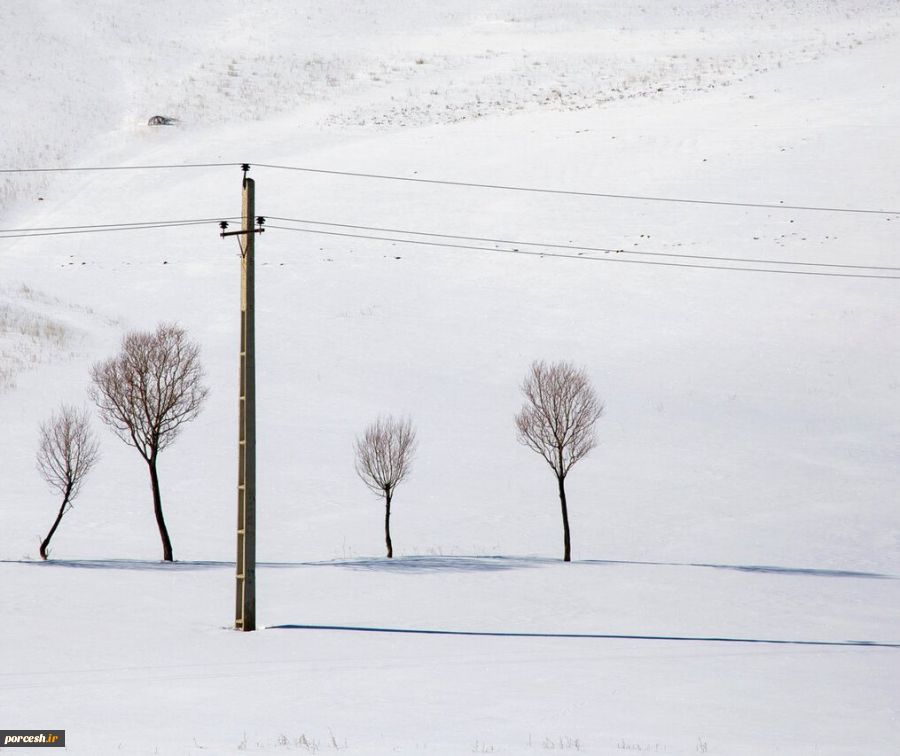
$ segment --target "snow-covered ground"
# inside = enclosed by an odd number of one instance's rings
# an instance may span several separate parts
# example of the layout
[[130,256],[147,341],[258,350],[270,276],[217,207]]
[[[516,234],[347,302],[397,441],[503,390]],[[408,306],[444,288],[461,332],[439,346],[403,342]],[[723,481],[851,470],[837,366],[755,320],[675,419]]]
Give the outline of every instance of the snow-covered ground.
[[[900,10],[894,2],[621,3],[451,0],[437,9],[414,3],[166,3],[40,2],[0,6],[0,168],[250,162],[268,231],[258,241],[259,633],[233,633],[238,247],[212,224],[165,229],[0,239],[0,449],[4,484],[0,502],[0,728],[66,728],[72,754],[182,754],[260,752],[437,753],[897,754],[900,750],[900,350],[900,215],[646,201],[380,180],[261,167],[290,166],[429,179],[757,204],[900,211],[900,162],[895,133],[900,114]],[[97,423],[103,456],[41,563],[36,550],[59,505],[33,469],[38,427],[60,401],[85,404],[90,364],[114,353],[124,331],[175,319],[201,344],[211,392],[205,411],[160,458],[163,499],[177,563],[162,565],[144,462]],[[0,174],[0,230],[232,216],[240,212],[240,168]],[[555,482],[543,462],[514,440],[519,383],[532,359],[570,359],[587,369],[606,404],[597,447],[569,477],[574,563],[564,565]],[[421,441],[412,476],[396,493],[393,522],[395,561],[382,559],[381,506],[353,474],[352,442],[368,422],[384,411],[412,415]],[[539,253],[526,255],[405,243],[412,235],[317,225],[310,221],[513,241],[450,243]],[[389,241],[312,234],[309,229],[389,237]],[[176,128],[145,126],[158,113],[182,119]],[[526,245],[524,241],[607,249],[611,252]]]

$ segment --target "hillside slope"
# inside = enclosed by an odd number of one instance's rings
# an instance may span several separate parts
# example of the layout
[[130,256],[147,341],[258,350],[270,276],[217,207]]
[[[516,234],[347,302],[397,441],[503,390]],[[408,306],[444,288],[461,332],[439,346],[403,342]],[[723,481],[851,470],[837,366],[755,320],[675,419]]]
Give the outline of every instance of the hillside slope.
[[[890,2],[616,4],[455,1],[432,13],[415,4],[205,3],[124,10],[114,2],[37,3],[2,10],[3,168],[220,164],[193,168],[0,175],[0,411],[3,421],[0,562],[4,591],[22,613],[0,643],[0,664],[11,683],[0,696],[1,728],[69,720],[73,752],[194,753],[303,748],[299,735],[362,753],[578,750],[610,754],[628,750],[727,753],[893,753],[896,749],[896,648],[721,645],[683,641],[439,638],[268,629],[250,640],[220,631],[230,623],[235,494],[238,263],[236,243],[208,225],[25,238],[10,229],[234,217],[240,211],[240,162],[249,162],[268,229],[258,242],[259,559],[261,623],[739,639],[897,642],[900,452],[897,212],[835,212],[833,208],[900,211],[896,146],[900,14]],[[143,462],[97,423],[103,458],[52,542],[53,565],[31,562],[58,505],[33,470],[38,425],[61,400],[84,404],[90,365],[114,352],[124,332],[163,321],[179,321],[201,345],[211,393],[204,413],[160,459],[164,504],[179,566],[162,567]],[[540,459],[516,442],[512,418],[521,403],[518,386],[532,359],[570,359],[587,369],[606,405],[596,448],[569,477],[574,565],[556,565],[562,546],[554,480]],[[394,565],[382,560],[381,509],[353,472],[352,443],[367,423],[383,412],[409,413],[421,441],[412,476],[394,500]],[[579,192],[529,192],[290,170],[285,167]],[[254,709],[244,720],[221,680],[250,682]],[[176,127],[147,127],[157,112],[181,119]],[[635,196],[724,202],[638,201]]]

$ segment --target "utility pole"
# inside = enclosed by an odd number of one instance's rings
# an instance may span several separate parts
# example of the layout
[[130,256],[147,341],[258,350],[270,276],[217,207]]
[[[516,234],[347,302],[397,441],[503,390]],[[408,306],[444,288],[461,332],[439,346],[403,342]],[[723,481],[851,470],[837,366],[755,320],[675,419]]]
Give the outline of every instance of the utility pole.
[[235,629],[243,631],[256,630],[255,593],[256,537],[256,412],[255,389],[255,234],[263,232],[264,218],[255,216],[255,181],[246,176],[250,166],[245,163],[242,167],[244,174],[242,185],[242,227],[240,231],[226,232],[227,222],[221,222],[222,236],[238,236],[241,252],[241,323],[239,379],[239,438],[236,578]]

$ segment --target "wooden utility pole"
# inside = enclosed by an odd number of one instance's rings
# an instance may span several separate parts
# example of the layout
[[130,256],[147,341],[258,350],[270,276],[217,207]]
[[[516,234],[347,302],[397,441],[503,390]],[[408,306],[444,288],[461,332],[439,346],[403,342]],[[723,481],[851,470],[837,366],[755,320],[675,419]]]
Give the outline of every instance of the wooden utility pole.
[[244,631],[256,630],[255,605],[256,525],[256,413],[255,390],[255,288],[254,274],[255,254],[255,234],[263,232],[264,219],[255,217],[255,181],[246,176],[249,166],[245,164],[242,188],[242,227],[240,231],[226,232],[227,223],[223,222],[221,236],[238,235],[241,251],[241,324],[239,380],[239,436],[236,579],[235,628]]

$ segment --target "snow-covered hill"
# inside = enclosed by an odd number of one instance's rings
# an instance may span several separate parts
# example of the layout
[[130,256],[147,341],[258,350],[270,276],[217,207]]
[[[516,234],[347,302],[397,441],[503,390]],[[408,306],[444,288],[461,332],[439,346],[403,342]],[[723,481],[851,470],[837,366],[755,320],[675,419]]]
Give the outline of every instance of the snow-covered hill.
[[[893,2],[712,3],[450,2],[435,10],[416,3],[161,3],[136,7],[85,0],[0,7],[1,168],[222,164],[180,169],[0,174],[0,407],[4,490],[0,498],[0,576],[10,614],[0,638],[0,727],[66,727],[72,753],[176,753],[344,749],[359,754],[580,751],[746,754],[897,753],[897,648],[557,637],[561,634],[897,643],[900,457],[899,214],[804,209],[900,210],[896,144],[900,12]],[[38,426],[61,400],[85,404],[89,366],[115,352],[123,332],[176,320],[201,344],[211,392],[205,412],[160,459],[163,499],[178,564],[162,565],[143,462],[98,424],[103,458],[53,540],[51,563],[33,562],[58,505],[33,468]],[[444,636],[268,629],[249,637],[230,633],[235,492],[238,263],[236,242],[219,238],[216,225],[21,238],[13,229],[233,217],[240,213],[241,162],[249,162],[268,229],[258,241],[259,623],[526,633],[541,637]],[[557,564],[562,546],[555,483],[542,461],[514,440],[519,383],[532,359],[571,359],[587,369],[606,405],[597,447],[569,477],[574,564]],[[370,420],[385,411],[412,415],[421,439],[413,473],[394,500],[394,563],[381,559],[381,507],[353,474],[352,442]],[[455,182],[571,190],[577,195],[376,179],[263,166],[285,166]],[[396,229],[492,240],[435,239],[471,248],[420,245]],[[594,196],[590,193],[719,201],[732,204],[680,203]],[[155,113],[180,118],[176,127],[148,127]]]

